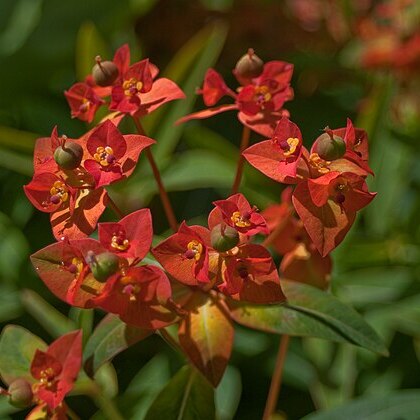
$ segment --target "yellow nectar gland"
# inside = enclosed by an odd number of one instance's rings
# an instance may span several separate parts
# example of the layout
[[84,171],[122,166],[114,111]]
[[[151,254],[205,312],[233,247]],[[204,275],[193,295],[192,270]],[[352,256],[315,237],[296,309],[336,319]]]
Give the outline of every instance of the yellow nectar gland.
[[326,174],[327,173],[331,171],[328,167],[328,165],[332,162],[323,160],[317,153],[312,153],[309,158],[309,161],[312,167],[322,174]]
[[123,83],[123,87],[124,93],[126,96],[132,96],[140,92],[143,87],[143,83],[135,78],[134,77],[127,80],[126,79]]
[[120,278],[120,283],[124,286],[122,292],[123,293],[127,295],[128,295],[130,302],[135,302],[137,299],[136,294],[138,294],[139,293],[141,289],[139,285],[135,284],[135,280],[130,276],[124,276]]
[[91,103],[87,98],[83,98],[82,101],[81,105],[79,106],[79,110],[81,113],[85,113],[89,111],[91,104]]
[[245,218],[244,219],[239,211],[237,211],[232,214],[231,219],[235,226],[240,227],[242,228],[251,226],[251,225],[250,221]]
[[272,96],[269,90],[268,86],[264,85],[260,86],[256,86],[255,89],[255,97],[257,102],[263,107],[263,104],[270,101],[272,97]]
[[197,262],[201,257],[201,255],[203,251],[203,247],[201,243],[195,240],[193,240],[189,242],[187,246],[187,252],[191,252],[193,253],[193,257]]
[[53,185],[50,190],[50,194],[51,196],[50,201],[54,204],[62,203],[68,200],[69,196],[68,191],[68,189],[64,183],[60,181],[56,181]]
[[288,138],[286,141],[289,146],[289,150],[283,152],[284,156],[288,157],[289,156],[293,154],[296,150],[300,142],[301,141],[297,138]]
[[82,271],[84,267],[84,265],[82,259],[75,257],[73,257],[69,265],[67,265],[67,270],[71,272],[76,277],[78,277]]
[[115,234],[112,236],[111,243],[111,247],[115,249],[120,251],[124,251],[128,249],[130,245],[130,244],[128,239],[125,239],[123,235],[119,233],[120,234]]
[[110,165],[110,164],[114,163],[115,159],[113,149],[109,146],[104,147],[100,146],[96,149],[96,153],[94,154],[94,158],[100,165],[105,167]]

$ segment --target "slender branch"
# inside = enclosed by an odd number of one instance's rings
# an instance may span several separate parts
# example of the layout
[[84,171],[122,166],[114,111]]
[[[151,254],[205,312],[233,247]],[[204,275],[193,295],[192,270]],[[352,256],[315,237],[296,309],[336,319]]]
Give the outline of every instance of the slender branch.
[[119,208],[109,195],[108,193],[108,202],[109,206],[112,210],[120,219],[124,217],[124,214]]
[[242,154],[243,151],[248,147],[250,138],[250,129],[246,126],[243,127],[241,142],[240,147],[240,153],[237,165],[236,173],[234,181],[232,188],[232,194],[236,194],[238,192],[242,177],[245,160]]
[[[178,225],[172,206],[165,188],[162,181],[161,175],[150,148],[146,148],[145,152],[148,159],[153,172],[154,177],[158,186],[160,196],[161,200],[167,219],[172,230],[175,232],[178,230]],[[139,120],[133,117],[133,120],[136,126],[137,130],[140,135],[146,135],[144,130]]]
[[265,408],[262,420],[269,420],[276,409],[278,399],[281,387],[282,377],[284,364],[290,339],[290,335],[282,335],[280,341],[279,348],[276,360],[275,368],[273,374],[267,399]]

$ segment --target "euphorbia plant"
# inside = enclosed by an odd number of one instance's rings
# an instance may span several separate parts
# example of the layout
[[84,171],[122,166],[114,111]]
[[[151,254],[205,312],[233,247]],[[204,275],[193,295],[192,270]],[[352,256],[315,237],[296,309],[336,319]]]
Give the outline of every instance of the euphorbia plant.
[[[349,333],[338,334],[336,324],[316,315],[311,318],[311,329],[304,324],[314,311],[313,301],[325,300],[337,310],[330,317],[350,317],[360,334],[347,340],[379,352],[386,352],[378,337],[359,316],[324,292],[301,283],[307,283],[320,289],[327,289],[332,266],[330,252],[341,242],[354,221],[357,212],[371,201],[375,195],[367,190],[365,179],[369,173],[366,133],[348,122],[346,128],[326,129],[309,151],[305,148],[300,130],[282,106],[294,96],[290,83],[293,65],[282,61],[262,62],[251,49],[237,63],[234,73],[241,86],[235,92],[229,89],[216,71],[209,68],[201,91],[206,105],[213,106],[225,95],[232,97],[235,103],[183,117],[182,121],[210,116],[225,110],[235,109],[244,128],[232,195],[215,201],[206,226],[177,222],[151,151],[156,141],[145,135],[139,118],[168,102],[185,96],[172,80],[157,77],[158,68],[145,59],[131,65],[129,48],[125,45],[116,52],[112,61],[104,61],[98,56],[92,74],[65,92],[73,117],[92,123],[99,106],[108,107],[109,114],[79,139],[69,139],[54,129],[50,137],[37,140],[34,156],[34,178],[25,188],[26,195],[37,209],[51,214],[51,224],[57,241],[34,253],[31,260],[39,276],[55,296],[73,307],[101,310],[108,313],[86,344],[84,369],[91,377],[95,368],[95,339],[103,340],[108,324],[118,322],[127,334],[110,336],[119,343],[102,364],[129,345],[157,332],[188,360],[214,388],[220,383],[231,356],[234,336],[234,322],[259,330],[284,334],[278,362],[265,412],[266,420],[274,412],[278,392],[276,388],[290,335],[345,340]],[[36,398],[37,409],[47,418],[64,418],[63,398],[71,389],[81,364],[81,336],[79,332],[63,335],[46,350],[36,350],[30,372],[39,385],[31,388]],[[143,207],[125,216],[106,191],[107,187],[131,176],[143,151],[147,154],[160,191],[167,218],[173,233],[152,247],[153,231],[151,210]],[[279,182],[297,186],[282,193],[282,204],[274,204],[261,211],[239,192],[245,159],[267,176]],[[123,134],[117,127],[125,116],[134,121],[138,134]],[[116,222],[98,222],[107,205],[119,216]],[[268,138],[249,147],[250,129]],[[158,397],[147,416],[152,416],[166,400]],[[2,366],[0,357],[0,375],[8,382],[7,366]],[[208,393],[209,383],[191,380]],[[4,335],[0,345],[7,353],[9,343]],[[278,267],[276,253],[284,257]],[[364,343],[364,334],[374,338]],[[97,230],[97,239],[88,237]],[[25,383],[18,390],[24,395]],[[62,343],[68,344],[60,355]]]

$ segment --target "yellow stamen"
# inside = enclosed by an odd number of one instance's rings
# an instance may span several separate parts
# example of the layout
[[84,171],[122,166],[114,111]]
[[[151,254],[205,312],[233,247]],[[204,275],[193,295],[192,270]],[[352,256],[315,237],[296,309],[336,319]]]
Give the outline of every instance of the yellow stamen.
[[296,150],[300,142],[298,138],[288,138],[286,141],[289,146],[289,150],[283,152],[284,156],[289,156],[293,154]]
[[242,228],[251,226],[251,224],[249,221],[249,220],[244,219],[239,211],[237,211],[232,214],[231,219],[235,226],[240,227]]
[[104,147],[100,146],[96,149],[96,153],[94,155],[94,159],[103,166],[109,166],[111,162],[108,161],[108,157],[113,155],[114,153],[112,148],[108,146]]
[[320,174],[325,174],[331,171],[328,167],[328,165],[332,163],[329,161],[324,160],[316,153],[312,153],[309,158],[309,161],[312,167],[317,170]]
[[126,96],[132,96],[140,92],[143,87],[143,83],[135,78],[134,77],[127,80],[126,79],[123,83],[123,87],[124,93]]
[[199,260],[203,251],[203,247],[201,243],[195,240],[193,240],[189,242],[187,246],[187,249],[193,251],[194,253],[194,258],[197,262]]
[[122,239],[120,236],[114,235],[111,240],[111,247],[120,251],[124,251],[127,250],[130,245],[129,240],[127,239]]
[[60,181],[56,181],[53,185],[50,190],[50,194],[51,196],[55,196],[59,198],[61,202],[63,202],[67,201],[69,197],[68,190],[64,183]]

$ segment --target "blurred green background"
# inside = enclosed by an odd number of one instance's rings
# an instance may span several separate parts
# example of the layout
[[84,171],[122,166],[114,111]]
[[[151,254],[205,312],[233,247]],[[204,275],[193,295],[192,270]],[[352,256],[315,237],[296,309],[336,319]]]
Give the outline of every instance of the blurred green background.
[[[292,83],[296,98],[287,104],[292,120],[299,125],[308,145],[325,126],[344,127],[348,116],[369,133],[371,144],[371,165],[377,176],[368,183],[379,194],[370,207],[365,210],[343,244],[333,253],[332,293],[354,306],[383,337],[392,355],[386,359],[345,344],[335,344],[313,339],[293,340],[287,358],[283,388],[278,406],[289,419],[299,419],[314,411],[343,407],[332,418],[354,418],[346,405],[356,397],[381,405],[381,397],[407,407],[403,389],[420,388],[420,230],[418,220],[420,212],[419,114],[407,92],[407,85],[418,87],[419,71],[404,81],[390,70],[369,71],[360,67],[352,24],[360,11],[352,1],[335,2],[335,12],[315,19],[316,26],[304,24],[292,1],[224,0],[74,0],[70,2],[55,0],[1,0],[0,5],[0,246],[0,322],[19,323],[50,342],[58,332],[56,325],[74,326],[90,316],[66,306],[51,295],[30,266],[28,255],[54,241],[47,215],[36,211],[28,202],[21,187],[32,177],[32,155],[35,138],[49,135],[56,124],[60,133],[76,139],[88,129],[81,121],[72,120],[63,92],[89,72],[98,53],[109,59],[120,45],[129,42],[134,58],[147,57],[185,90],[188,99],[167,105],[144,122],[149,135],[158,141],[154,151],[178,218],[204,224],[213,200],[228,196],[234,174],[242,126],[233,113],[174,127],[174,120],[204,106],[194,90],[201,85],[207,67],[215,67],[232,87],[236,86],[231,70],[240,56],[251,46],[263,60],[286,60],[296,65]],[[219,419],[260,419],[271,378],[279,337],[237,327],[233,359],[216,394]],[[184,361],[154,335],[121,354],[102,373],[101,381],[108,396],[114,396],[119,388],[118,404],[126,418],[141,419],[154,397]],[[151,172],[142,158],[133,177],[110,189],[111,196],[127,212],[149,205],[152,209],[156,234],[165,236],[167,227]],[[247,166],[241,191],[261,208],[278,200],[282,187]],[[86,397],[69,397],[70,406],[84,418],[104,418]],[[24,418],[23,412],[15,413],[4,400],[0,400],[0,418]],[[331,24],[339,15],[347,27],[340,33]],[[103,220],[112,220],[114,214],[106,212]],[[330,4],[321,0],[313,4]]]

